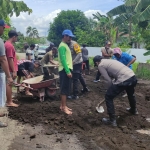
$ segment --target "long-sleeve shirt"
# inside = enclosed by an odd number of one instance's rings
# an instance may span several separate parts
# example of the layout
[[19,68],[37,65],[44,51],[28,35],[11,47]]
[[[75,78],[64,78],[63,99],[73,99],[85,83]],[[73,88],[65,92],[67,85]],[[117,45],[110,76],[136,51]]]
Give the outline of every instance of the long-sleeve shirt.
[[67,75],[68,74],[70,73],[70,68],[72,71],[73,67],[72,60],[71,52],[67,44],[63,42],[61,42],[58,49],[58,55],[59,67],[59,71],[62,71],[64,69]]
[[[104,79],[106,84],[107,89],[108,88],[113,84],[119,84],[125,81],[135,75],[133,71],[129,68],[123,64],[117,61],[118,60],[106,59],[102,59],[98,67],[99,72],[100,72]],[[113,82],[111,78],[115,79],[114,80]]]

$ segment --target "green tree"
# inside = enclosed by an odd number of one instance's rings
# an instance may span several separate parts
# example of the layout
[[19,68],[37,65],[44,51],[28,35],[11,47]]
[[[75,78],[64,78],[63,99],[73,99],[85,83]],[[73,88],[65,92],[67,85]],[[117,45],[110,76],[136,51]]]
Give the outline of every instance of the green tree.
[[34,27],[32,28],[30,25],[28,28],[27,26],[26,33],[30,38],[38,38],[39,36],[38,30]]
[[88,30],[89,26],[87,25],[88,23],[88,18],[85,17],[84,13],[78,10],[69,10],[65,11],[61,11],[58,15],[54,20],[54,22],[50,24],[49,32],[47,40],[48,39],[50,41],[54,42],[57,46],[60,42],[62,37],[62,33],[64,29],[68,29],[72,30],[73,34],[74,32],[75,34],[76,28],[79,28],[83,30],[84,32],[84,30]]
[[0,0],[0,18],[4,18],[3,19],[7,18],[7,16],[12,16],[14,14],[17,16],[21,15],[20,14],[20,12],[28,12],[29,14],[32,13],[32,9],[28,8],[26,4],[22,1],[18,1],[6,0]]

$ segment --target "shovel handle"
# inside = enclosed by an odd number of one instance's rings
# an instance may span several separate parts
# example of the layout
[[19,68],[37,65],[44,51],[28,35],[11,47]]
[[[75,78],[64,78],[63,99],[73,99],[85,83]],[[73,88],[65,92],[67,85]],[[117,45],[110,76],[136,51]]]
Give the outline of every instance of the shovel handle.
[[98,102],[98,108],[105,100],[104,98],[99,104]]

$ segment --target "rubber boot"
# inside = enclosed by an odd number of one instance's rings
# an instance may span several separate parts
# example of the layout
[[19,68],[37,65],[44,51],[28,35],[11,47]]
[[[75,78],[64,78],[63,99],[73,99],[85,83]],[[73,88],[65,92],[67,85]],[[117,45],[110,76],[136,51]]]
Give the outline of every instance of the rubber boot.
[[112,125],[113,127],[117,127],[116,118],[114,114],[112,115],[113,114],[109,115],[109,118],[104,118],[103,117],[102,122],[108,125]]
[[133,108],[126,108],[127,111],[134,115],[138,115],[139,114],[137,110],[137,108],[131,109]]

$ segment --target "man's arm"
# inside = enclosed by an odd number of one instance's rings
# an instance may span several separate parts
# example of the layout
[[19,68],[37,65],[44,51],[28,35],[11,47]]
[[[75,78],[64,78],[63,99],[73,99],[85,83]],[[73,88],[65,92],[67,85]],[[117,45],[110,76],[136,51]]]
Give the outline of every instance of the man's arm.
[[9,85],[10,83],[10,86],[13,82],[13,81],[10,74],[7,60],[6,56],[0,56],[0,60],[1,66],[6,75],[7,81]]
[[108,54],[105,50],[105,48],[102,48],[101,53],[102,51],[102,56],[107,57],[111,57],[111,54]]
[[136,58],[133,58],[127,65],[128,67],[136,61]]
[[66,60],[66,48],[62,46],[63,47],[61,47],[58,49],[60,58],[60,60],[65,70],[66,74],[70,74],[71,73],[69,68],[68,67]]
[[108,88],[112,85],[112,81],[105,68],[104,68],[100,66],[98,66],[98,69],[101,74],[103,77],[105,81],[106,85],[107,89]]
[[10,75],[7,59],[6,56],[0,56],[0,60],[1,66],[6,75],[7,79],[8,78],[12,77]]

